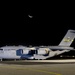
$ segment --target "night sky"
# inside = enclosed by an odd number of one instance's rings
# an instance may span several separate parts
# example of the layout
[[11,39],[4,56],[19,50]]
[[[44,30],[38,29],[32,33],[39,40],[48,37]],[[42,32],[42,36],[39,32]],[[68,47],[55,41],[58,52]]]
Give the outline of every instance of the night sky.
[[[0,33],[0,46],[11,45],[24,45],[28,46],[31,45],[35,46],[44,45],[58,45],[62,39],[65,35],[68,29],[75,29],[75,15],[74,15],[75,13],[73,8],[71,7],[65,7],[61,6],[63,7],[57,6],[52,7],[46,6],[28,6],[30,7],[20,8],[15,7],[13,8],[14,7],[9,8],[5,7],[7,8],[2,9],[1,14],[1,18]],[[75,43],[73,42],[72,46],[75,46]]]

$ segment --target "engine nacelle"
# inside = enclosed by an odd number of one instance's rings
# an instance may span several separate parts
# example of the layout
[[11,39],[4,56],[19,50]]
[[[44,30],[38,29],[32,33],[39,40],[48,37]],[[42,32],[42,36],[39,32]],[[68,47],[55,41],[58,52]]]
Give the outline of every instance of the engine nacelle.
[[23,50],[23,54],[28,54],[29,52],[29,50]]
[[42,55],[48,54],[49,52],[49,48],[39,48],[37,52],[37,54]]
[[31,47],[32,48],[26,48],[23,50],[23,54],[25,54],[34,53],[31,51],[35,51],[35,48]]

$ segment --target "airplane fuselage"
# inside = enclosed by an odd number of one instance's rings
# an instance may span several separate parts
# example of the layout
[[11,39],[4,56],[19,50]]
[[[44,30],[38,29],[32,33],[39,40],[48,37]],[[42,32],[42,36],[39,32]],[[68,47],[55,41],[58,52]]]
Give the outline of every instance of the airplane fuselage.
[[8,46],[0,47],[0,59],[46,59],[52,57],[56,55],[63,54],[61,53],[67,52],[71,50],[75,50],[72,46],[71,48],[70,46],[74,40],[75,36],[75,30],[68,30],[66,34],[62,40],[59,44],[60,45],[54,46],[46,46],[40,47],[42,46],[34,47],[20,46]]
[[55,51],[47,47],[37,48],[39,49],[35,48],[23,47],[18,47],[9,46],[5,47],[1,47],[0,50],[0,59],[46,59],[50,57],[52,57],[56,55],[58,55],[65,52],[70,51],[68,50],[57,50]]

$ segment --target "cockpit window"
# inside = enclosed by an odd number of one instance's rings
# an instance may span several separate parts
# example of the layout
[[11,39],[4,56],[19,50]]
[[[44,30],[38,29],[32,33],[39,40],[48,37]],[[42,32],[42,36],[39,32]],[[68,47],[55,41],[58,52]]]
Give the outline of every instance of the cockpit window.
[[3,49],[0,49],[1,52]]

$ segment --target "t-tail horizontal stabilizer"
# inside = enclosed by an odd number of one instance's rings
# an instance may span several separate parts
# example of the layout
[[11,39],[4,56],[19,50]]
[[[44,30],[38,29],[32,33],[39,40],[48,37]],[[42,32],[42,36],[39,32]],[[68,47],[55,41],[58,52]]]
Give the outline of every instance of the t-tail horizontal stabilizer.
[[72,43],[75,37],[75,30],[68,30],[66,34],[60,43],[59,46],[70,46]]

